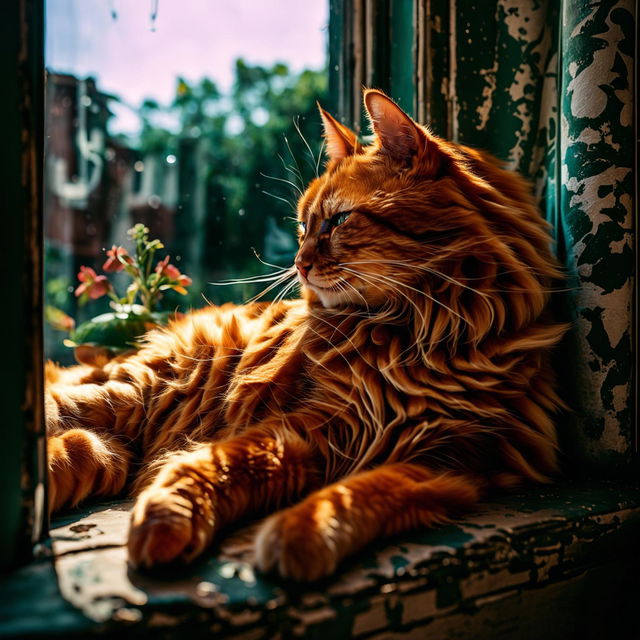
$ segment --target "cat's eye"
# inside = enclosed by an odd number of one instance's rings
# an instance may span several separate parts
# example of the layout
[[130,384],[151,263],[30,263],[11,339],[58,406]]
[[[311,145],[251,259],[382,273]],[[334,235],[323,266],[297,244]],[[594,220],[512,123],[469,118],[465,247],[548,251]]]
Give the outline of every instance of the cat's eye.
[[298,231],[301,236],[304,236],[306,232],[306,223],[302,221],[298,223]]
[[342,224],[350,217],[351,213],[352,212],[349,211],[345,212],[341,212],[333,216],[332,221],[334,227],[338,226]]

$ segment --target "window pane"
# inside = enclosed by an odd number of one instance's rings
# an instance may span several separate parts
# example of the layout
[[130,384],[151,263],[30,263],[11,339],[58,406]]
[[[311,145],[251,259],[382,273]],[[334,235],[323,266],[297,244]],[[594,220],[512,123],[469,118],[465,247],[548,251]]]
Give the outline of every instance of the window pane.
[[[158,251],[151,266],[168,253],[175,268],[194,279],[186,295],[168,287],[157,309],[175,310],[228,301],[241,302],[258,293],[268,283],[215,286],[209,283],[274,271],[273,265],[290,265],[296,246],[293,213],[297,192],[316,172],[320,159],[320,125],[314,101],[323,100],[326,90],[326,41],[327,3],[323,0],[301,3],[296,0],[244,1],[129,2],[112,0],[48,0],[46,58],[48,72],[45,205],[47,333],[47,357],[70,364],[74,352],[63,344],[69,315],[78,323],[113,309],[114,302],[106,295],[79,305],[77,275],[83,265],[102,275],[107,250],[117,244],[134,251],[126,231],[138,222],[148,226],[150,238],[159,238],[167,249]],[[124,271],[107,274],[118,298],[124,298],[130,279]]]

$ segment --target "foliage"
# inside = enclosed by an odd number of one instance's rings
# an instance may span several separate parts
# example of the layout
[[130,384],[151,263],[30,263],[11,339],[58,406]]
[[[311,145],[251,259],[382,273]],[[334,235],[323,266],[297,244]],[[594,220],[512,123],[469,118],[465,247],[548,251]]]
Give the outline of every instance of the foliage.
[[[140,112],[143,122],[139,145],[140,156],[174,154],[178,159],[181,221],[187,228],[177,229],[178,252],[188,261],[194,232],[200,235],[203,278],[217,280],[231,275],[235,278],[254,274],[262,268],[256,254],[271,263],[290,264],[296,249],[294,226],[288,222],[295,212],[295,201],[307,182],[317,174],[321,160],[321,128],[316,102],[326,97],[326,76],[324,72],[307,70],[295,75],[282,62],[269,67],[248,64],[240,58],[235,65],[235,81],[230,95],[222,94],[214,82],[206,78],[195,84],[178,77],[174,101],[166,107],[147,99]],[[207,290],[205,294],[215,302],[222,302],[230,296],[239,302],[256,292],[253,288],[238,285],[234,290]],[[196,210],[195,194],[199,181],[204,181],[204,214]],[[201,265],[189,265],[190,270],[196,271]],[[201,224],[203,228],[193,229],[194,224]],[[172,130],[166,122],[176,123]]]
[[81,305],[106,295],[112,298],[114,307],[133,306],[139,296],[143,309],[149,314],[154,311],[164,291],[172,289],[186,296],[186,287],[191,285],[191,277],[181,273],[174,265],[169,263],[170,256],[167,256],[153,267],[155,252],[165,247],[158,239],[148,240],[149,228],[139,223],[127,231],[135,246],[132,256],[124,247],[113,245],[112,249],[106,251],[107,259],[102,266],[105,272],[118,272],[123,271],[132,278],[124,296],[118,296],[113,286],[106,276],[97,274],[91,267],[81,266],[78,278],[81,283],[74,292]]
[[[133,185],[153,183],[154,193],[161,193],[170,168],[176,181],[177,202],[170,204],[169,226],[157,226],[158,234],[170,242],[175,259],[195,279],[186,296],[179,279],[148,282],[153,291],[133,283],[122,297],[114,289],[124,290],[123,274],[133,271],[119,245],[108,250],[108,265],[120,271],[114,278],[99,274],[100,259],[89,260],[75,246],[47,246],[47,355],[65,361],[65,352],[57,350],[58,336],[50,330],[70,331],[74,316],[79,323],[74,335],[83,341],[89,341],[80,328],[94,326],[93,343],[104,344],[106,327],[95,327],[97,314],[107,311],[106,299],[135,308],[137,300],[154,312],[201,306],[205,300],[218,304],[226,301],[243,302],[260,291],[256,283],[239,283],[214,288],[206,283],[232,277],[238,279],[268,270],[260,261],[290,265],[296,249],[295,227],[291,222],[297,197],[308,181],[317,174],[321,160],[321,126],[315,100],[326,101],[326,72],[307,70],[294,74],[282,62],[271,66],[251,65],[240,59],[236,61],[232,90],[223,94],[210,78],[194,82],[177,77],[175,96],[169,105],[147,98],[138,110],[141,121],[140,134],[134,137],[106,135],[107,143],[129,166]],[[117,202],[123,195],[106,169],[91,205],[91,215],[104,215],[108,209],[126,211],[130,204]],[[154,228],[158,196],[148,211],[132,212],[135,218]],[[70,280],[81,266],[80,297],[74,298]],[[123,220],[113,218],[106,227],[116,230]],[[170,275],[174,267],[166,262],[164,276]],[[147,273],[155,279],[155,268]],[[100,239],[106,245],[110,237]]]
[[115,287],[106,275],[98,275],[93,268],[82,265],[78,274],[79,286],[74,290],[81,306],[106,295],[111,298],[111,306],[114,311],[94,317],[76,327],[73,319],[63,311],[51,305],[46,306],[46,319],[54,329],[69,332],[71,339],[64,342],[68,346],[75,347],[84,345],[104,347],[116,352],[137,346],[137,339],[149,329],[166,323],[173,314],[166,312],[157,312],[156,308],[165,291],[174,290],[186,296],[192,278],[180,272],[170,261],[170,255],[166,256],[153,265],[156,252],[165,246],[157,239],[149,239],[149,229],[139,222],[127,232],[134,245],[132,254],[123,246],[114,245],[106,252],[107,258],[102,267],[106,273],[122,272],[129,276],[130,282],[123,297],[118,295]]

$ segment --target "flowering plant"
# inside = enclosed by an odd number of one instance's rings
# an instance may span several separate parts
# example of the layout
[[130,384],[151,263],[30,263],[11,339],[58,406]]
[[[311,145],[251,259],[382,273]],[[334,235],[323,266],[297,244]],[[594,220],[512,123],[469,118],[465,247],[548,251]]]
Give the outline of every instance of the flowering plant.
[[81,266],[78,275],[79,284],[74,292],[81,305],[104,296],[110,297],[113,312],[101,314],[75,328],[72,318],[55,308],[47,308],[48,321],[56,328],[70,332],[70,339],[64,341],[67,346],[75,347],[76,360],[87,363],[96,363],[96,358],[110,358],[117,353],[139,346],[138,338],[152,327],[165,324],[175,314],[171,312],[162,312],[155,310],[164,291],[171,289],[185,295],[193,280],[170,263],[168,255],[154,264],[156,251],[165,248],[159,239],[149,240],[149,228],[139,223],[127,231],[135,246],[132,253],[122,246],[114,245],[107,251],[102,270],[107,273],[125,272],[132,279],[123,296],[119,295],[107,275],[99,274],[91,267]]
[[106,251],[107,258],[102,267],[104,271],[108,273],[124,271],[131,276],[132,281],[127,288],[125,296],[119,297],[106,275],[98,275],[91,267],[81,266],[78,275],[80,284],[74,292],[81,305],[108,294],[115,309],[123,305],[134,305],[138,296],[143,308],[149,313],[154,312],[163,291],[173,289],[184,295],[192,282],[190,277],[180,272],[178,268],[169,263],[170,255],[159,261],[152,270],[155,252],[165,247],[158,239],[148,239],[149,229],[139,222],[127,232],[135,243],[135,252],[131,256],[124,247],[113,245],[111,249]]

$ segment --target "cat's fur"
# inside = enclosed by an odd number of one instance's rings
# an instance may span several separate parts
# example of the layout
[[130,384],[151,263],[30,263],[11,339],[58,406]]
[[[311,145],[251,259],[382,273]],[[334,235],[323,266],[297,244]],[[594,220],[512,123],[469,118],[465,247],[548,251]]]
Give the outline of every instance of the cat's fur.
[[536,210],[526,182],[484,154],[437,138],[409,118],[380,91],[366,91],[364,101],[376,135],[373,144],[363,148],[353,133],[322,111],[329,161],[326,172],[311,183],[297,206],[302,229],[296,265],[303,283],[303,300],[203,309],[150,334],[139,353],[94,367],[48,368],[48,411],[51,509],[74,505],[87,497],[115,495],[129,486],[138,495],[131,522],[128,554],[133,565],[148,567],[192,559],[202,553],[222,527],[242,517],[274,512],[262,526],[256,540],[257,566],[302,581],[330,574],[344,557],[379,537],[444,521],[472,505],[489,490],[545,480],[557,472],[557,440],[552,415],[560,407],[548,361],[549,350],[561,337],[565,328],[545,318],[550,284],[560,273],[550,251],[549,229]]

